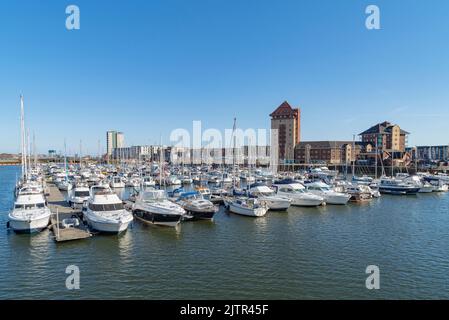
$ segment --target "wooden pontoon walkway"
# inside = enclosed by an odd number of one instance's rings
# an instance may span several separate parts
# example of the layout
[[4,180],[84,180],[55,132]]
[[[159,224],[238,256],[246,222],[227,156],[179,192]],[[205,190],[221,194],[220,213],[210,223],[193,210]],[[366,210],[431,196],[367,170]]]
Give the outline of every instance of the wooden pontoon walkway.
[[[92,235],[87,227],[82,223],[81,216],[81,211],[72,209],[65,200],[63,195],[56,186],[52,184],[48,184],[49,196],[47,197],[48,205],[52,213],[51,218],[51,228],[55,236],[55,240],[58,242],[73,240],[83,239],[91,237]],[[65,228],[61,227],[61,223],[63,219],[70,218],[74,216],[76,216],[81,222],[79,226],[75,227]]]

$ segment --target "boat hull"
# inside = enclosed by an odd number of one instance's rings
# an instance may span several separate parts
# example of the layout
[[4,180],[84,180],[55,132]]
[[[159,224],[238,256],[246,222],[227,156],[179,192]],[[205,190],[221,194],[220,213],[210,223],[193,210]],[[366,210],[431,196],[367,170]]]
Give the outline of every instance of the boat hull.
[[24,220],[16,219],[15,218],[10,216],[9,219],[9,226],[14,232],[19,233],[34,233],[39,232],[45,229],[49,225],[50,219],[50,215],[34,220],[28,221]]
[[324,201],[323,200],[315,199],[307,199],[295,198],[291,198],[292,200],[291,205],[294,206],[310,207],[314,207],[322,205]]
[[134,215],[138,220],[143,222],[147,224],[157,225],[171,227],[175,227],[181,222],[182,216],[183,215],[167,214],[156,213],[140,210],[134,210],[133,213]]
[[419,192],[420,188],[419,187],[409,188],[398,188],[382,187],[383,186],[379,187],[379,190],[381,193],[395,195],[415,195]]
[[95,230],[103,233],[107,233],[116,234],[126,231],[129,225],[132,221],[132,217],[131,215],[131,219],[127,219],[124,221],[100,221],[93,218],[88,214],[84,213],[84,217],[90,227]]
[[345,197],[343,196],[337,196],[329,195],[325,195],[324,197],[326,204],[337,205],[345,205],[349,202],[350,196]]
[[187,213],[193,218],[187,220],[213,220],[214,214],[218,211],[214,210],[203,211],[187,210],[186,208]]
[[269,208],[261,207],[255,209],[249,208],[244,208],[235,205],[231,203],[229,205],[229,210],[234,213],[240,215],[254,217],[261,217],[265,215],[268,209]]

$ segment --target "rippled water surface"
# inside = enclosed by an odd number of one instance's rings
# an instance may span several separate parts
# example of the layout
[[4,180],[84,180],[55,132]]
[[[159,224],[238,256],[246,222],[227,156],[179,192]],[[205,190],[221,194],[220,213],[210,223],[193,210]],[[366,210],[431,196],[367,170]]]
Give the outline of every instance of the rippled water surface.
[[[318,208],[290,208],[288,212],[269,212],[266,217],[255,219],[228,214],[222,208],[213,222],[195,222],[183,223],[179,231],[143,225],[137,222],[124,234],[117,236],[96,236],[91,239],[57,244],[51,237],[51,232],[47,231],[34,235],[18,235],[6,229],[7,213],[13,203],[13,187],[19,167],[0,167],[0,299],[71,299],[75,298],[102,299],[328,299],[449,298],[449,194],[424,194],[410,197],[386,196],[363,205],[329,206]],[[381,275],[380,290],[367,290],[365,286],[365,270],[368,265],[379,265]],[[80,290],[68,291],[65,286],[65,267],[74,264],[80,268]]]

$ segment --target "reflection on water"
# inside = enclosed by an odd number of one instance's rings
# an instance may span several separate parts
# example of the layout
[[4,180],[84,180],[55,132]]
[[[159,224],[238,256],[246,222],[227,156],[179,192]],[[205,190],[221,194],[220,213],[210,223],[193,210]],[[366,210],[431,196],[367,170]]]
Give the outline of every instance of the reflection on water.
[[[343,206],[329,205],[318,208],[291,207],[287,212],[270,212],[263,218],[252,218],[235,215],[221,208],[214,220],[182,223],[179,230],[148,225],[135,221],[126,232],[119,235],[98,235],[86,240],[56,244],[48,230],[34,235],[18,235],[6,230],[7,213],[13,202],[12,192],[17,169],[2,167],[0,171],[0,266],[0,298],[39,299],[49,298],[56,299],[131,299],[310,299],[325,298],[329,299],[428,298],[449,298],[447,289],[449,228],[449,193],[421,194],[415,197],[385,196],[367,203]],[[381,272],[381,290],[373,291],[365,289],[365,267],[370,264],[379,265]],[[78,265],[81,275],[81,290],[69,291],[65,288],[65,268],[72,264]],[[132,189],[125,188],[115,190],[122,199],[126,200]]]

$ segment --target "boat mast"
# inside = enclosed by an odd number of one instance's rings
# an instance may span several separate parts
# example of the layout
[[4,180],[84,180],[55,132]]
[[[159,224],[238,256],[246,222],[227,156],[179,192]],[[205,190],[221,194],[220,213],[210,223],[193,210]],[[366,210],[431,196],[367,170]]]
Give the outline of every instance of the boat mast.
[[22,162],[22,178],[26,180],[27,178],[27,171],[26,156],[25,135],[24,113],[24,104],[23,97],[21,94],[20,99],[20,103],[21,107],[20,108],[21,112],[21,116],[20,120],[21,124],[21,152],[22,158],[21,156]]
[[82,140],[80,140],[80,150],[79,163],[80,171],[82,168]]
[[375,152],[376,153],[375,158],[375,179],[377,179],[378,171],[378,143],[379,137],[380,136],[376,135],[376,139]]
[[159,156],[159,186],[162,187],[162,169],[163,171],[162,164],[162,138],[160,135],[160,139]]
[[37,158],[36,147],[35,132],[33,132],[33,144],[34,160],[34,167],[37,168]]
[[353,136],[352,155],[351,153],[352,163],[352,177],[354,180],[355,170],[355,133]]
[[236,181],[235,172],[235,153],[236,139],[235,135],[236,127],[236,117],[234,117],[233,126],[232,136],[233,142],[233,153],[232,151],[233,159],[232,163],[233,181],[233,187],[235,190],[235,179]]
[[30,137],[29,130],[27,130],[27,155],[26,159],[27,165],[27,171],[30,170],[31,166],[31,154]]

